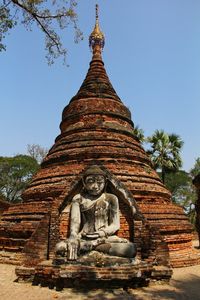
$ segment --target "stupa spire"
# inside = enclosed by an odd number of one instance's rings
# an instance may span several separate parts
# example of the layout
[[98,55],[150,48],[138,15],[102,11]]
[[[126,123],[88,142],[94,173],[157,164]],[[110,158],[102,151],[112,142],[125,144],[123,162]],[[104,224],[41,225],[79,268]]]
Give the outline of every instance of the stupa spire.
[[[121,102],[121,100],[112,86],[105,69],[101,54],[105,43],[105,38],[104,34],[101,30],[99,24],[99,14],[98,5],[96,5],[96,16],[95,25],[93,30],[89,37],[89,45],[93,53],[92,60],[91,60],[89,69],[85,78],[77,94],[73,97],[71,101],[80,99],[97,98],[101,98],[112,99]],[[65,116],[65,112],[64,110],[63,116]]]
[[95,58],[97,59],[98,57],[101,58],[101,54],[103,47],[104,49],[105,42],[105,38],[104,34],[101,30],[99,24],[99,7],[97,3],[96,6],[96,19],[94,28],[92,32],[89,37],[89,45],[92,50],[93,54],[93,59]]

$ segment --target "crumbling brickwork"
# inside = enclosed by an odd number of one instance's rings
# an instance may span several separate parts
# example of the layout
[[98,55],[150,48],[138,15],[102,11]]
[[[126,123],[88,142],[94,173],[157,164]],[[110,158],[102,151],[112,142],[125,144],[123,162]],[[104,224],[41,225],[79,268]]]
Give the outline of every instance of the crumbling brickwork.
[[[5,252],[21,252],[28,258],[38,261],[48,257],[52,257],[55,245],[60,235],[64,237],[69,229],[69,211],[64,212],[60,217],[59,207],[73,187],[74,182],[88,165],[93,163],[102,165],[112,174],[129,190],[136,201],[141,213],[146,218],[146,225],[144,226],[136,222],[134,233],[141,257],[165,265],[169,256],[172,266],[177,267],[199,263],[199,256],[192,247],[192,227],[185,215],[182,208],[172,203],[170,193],[162,183],[159,177],[151,165],[149,158],[134,134],[134,127],[129,110],[124,105],[113,88],[106,73],[102,59],[94,55],[86,77],[78,92],[64,109],[60,126],[61,132],[42,164],[40,169],[24,193],[22,204],[12,206],[4,215],[0,224],[0,249]],[[132,239],[133,232],[129,224],[131,223],[126,208],[121,206],[121,227],[118,235]],[[40,237],[39,227],[43,230]]]

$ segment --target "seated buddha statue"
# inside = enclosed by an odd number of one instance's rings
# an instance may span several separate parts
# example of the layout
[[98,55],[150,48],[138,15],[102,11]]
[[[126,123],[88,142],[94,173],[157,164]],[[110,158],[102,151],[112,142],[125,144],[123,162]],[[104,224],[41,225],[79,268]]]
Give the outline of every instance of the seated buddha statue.
[[108,255],[123,257],[134,258],[136,254],[136,247],[134,243],[130,242],[126,239],[118,237],[116,234],[120,227],[119,206],[117,195],[105,192],[106,180],[106,173],[97,166],[91,166],[85,173],[83,179],[83,188],[81,192],[73,197],[70,214],[70,234],[69,238],[56,244],[56,253],[62,256],[66,256],[67,260],[76,261],[81,253],[87,253],[93,250],[101,252]]

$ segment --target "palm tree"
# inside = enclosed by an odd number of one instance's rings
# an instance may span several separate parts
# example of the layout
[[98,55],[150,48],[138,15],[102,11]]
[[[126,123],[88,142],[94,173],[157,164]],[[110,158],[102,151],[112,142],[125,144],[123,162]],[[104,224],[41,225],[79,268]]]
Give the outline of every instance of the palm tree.
[[183,142],[179,136],[175,134],[168,134],[166,133],[162,130],[156,130],[152,136],[147,139],[150,144],[152,149],[147,151],[148,155],[149,153],[154,168],[157,169],[161,170],[161,174],[163,183],[165,182],[165,176],[167,172],[173,172],[178,170],[182,165],[182,161],[180,156],[180,152],[183,145]]
[[134,125],[134,129],[133,132],[136,138],[142,143],[146,140],[145,139],[143,128],[142,130],[137,124],[135,127]]
[[200,175],[200,157],[198,157],[195,162],[194,166],[190,171],[190,173],[193,178],[197,176],[199,173]]

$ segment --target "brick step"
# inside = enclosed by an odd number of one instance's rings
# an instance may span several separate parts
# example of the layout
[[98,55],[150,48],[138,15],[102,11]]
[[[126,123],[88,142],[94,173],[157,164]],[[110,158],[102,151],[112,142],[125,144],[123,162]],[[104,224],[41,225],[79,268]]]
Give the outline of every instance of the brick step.
[[31,223],[26,222],[16,223],[12,223],[2,222],[0,228],[0,235],[1,237],[18,238],[25,238],[25,239],[29,238],[36,229],[39,223],[38,221],[36,222],[29,222]]
[[19,253],[14,252],[4,251],[0,251],[0,263],[3,263],[17,265],[21,265],[23,258],[23,254],[18,252]]
[[166,244],[179,244],[183,243],[184,245],[187,241],[188,242],[191,244],[191,239],[192,241],[193,235],[190,233],[182,233],[177,234],[170,234],[169,236],[167,235],[164,236],[164,241],[168,243]]
[[11,247],[18,247],[22,249],[27,241],[27,239],[20,238],[18,239],[14,239],[9,237],[5,238],[6,237],[0,237],[0,249],[4,249],[8,248],[9,249]]
[[146,213],[143,213],[146,218],[151,222],[152,220],[156,220],[156,222],[159,218],[159,221],[163,223],[163,220],[176,220],[181,221],[179,220],[187,221],[188,223],[188,219],[186,215],[182,214],[177,214],[164,213],[163,211],[161,212],[149,214],[145,212]]
[[[157,204],[151,203],[138,203],[139,207],[143,213],[148,214],[162,214],[164,213],[169,214],[167,213],[172,214],[172,210],[174,214],[177,214],[184,215],[183,208],[174,204],[168,203],[166,206],[166,203],[161,203]],[[145,200],[147,201],[146,198]]]
[[10,206],[8,210],[5,213],[4,211],[3,218],[4,216],[13,215],[18,215],[20,211],[20,214],[24,213],[26,214],[30,214],[30,215],[34,213],[35,214],[44,214],[48,212],[49,206],[47,203],[42,203],[32,202],[28,203],[24,202],[26,203],[17,204]]
[[161,225],[163,224],[158,224],[158,227],[162,235],[163,234],[164,236],[164,232],[168,232],[181,233],[181,232],[186,233],[190,233],[194,230],[193,229],[192,225],[188,222],[185,224],[181,224],[181,228],[178,222],[176,223],[178,224],[165,224]]
[[198,250],[194,249],[186,249],[182,250],[176,251],[171,251],[170,254],[170,260],[172,267],[177,268],[175,267],[180,267],[196,265],[200,264],[200,253]]
[[[158,227],[163,228],[171,226],[177,226],[177,224],[180,228],[180,222],[179,218],[178,220],[174,218],[173,219],[169,219],[165,221],[162,220],[164,219],[160,219],[158,215],[156,219],[149,220],[148,218],[148,220],[150,224],[160,226]],[[191,228],[193,228],[191,224],[189,223],[187,219],[183,219],[182,221],[181,219],[181,224],[182,226],[186,226],[186,225],[190,227]]]
[[175,234],[170,235],[170,232],[169,235],[163,235],[162,241],[163,241],[170,247],[174,245],[174,246],[176,245],[187,244],[189,248],[191,248],[193,237],[192,233],[187,234],[182,232],[182,233],[177,232],[176,231],[177,235]]
[[2,217],[2,221],[6,222],[7,221],[13,221],[17,222],[26,221],[40,221],[42,219],[45,214],[26,213],[26,214],[24,213],[22,214],[18,214],[13,216],[12,214],[6,215],[5,215]]

